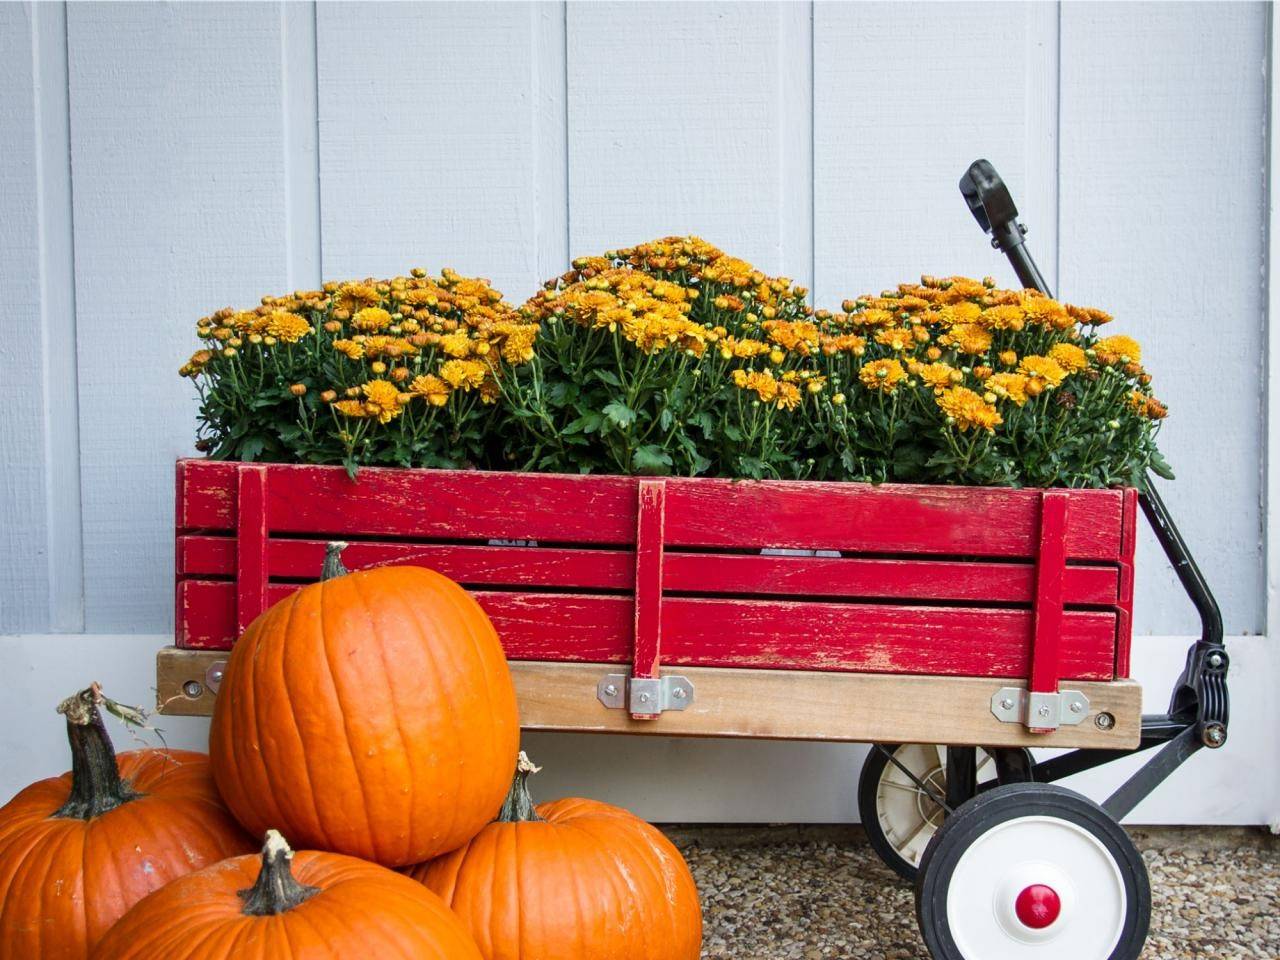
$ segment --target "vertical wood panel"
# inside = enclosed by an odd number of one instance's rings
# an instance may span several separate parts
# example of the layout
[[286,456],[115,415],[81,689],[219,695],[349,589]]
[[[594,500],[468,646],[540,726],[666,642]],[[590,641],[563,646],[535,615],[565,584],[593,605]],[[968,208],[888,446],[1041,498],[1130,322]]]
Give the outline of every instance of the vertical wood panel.
[[69,5],[68,24],[80,385],[87,627],[91,632],[165,629],[173,616],[167,589],[172,567],[172,474],[174,458],[190,450],[196,403],[190,383],[176,377],[176,368],[194,347],[193,320],[228,303],[245,304],[285,285],[286,267],[281,11],[277,4],[215,4]]
[[949,3],[945,4],[893,3],[819,4],[815,7],[815,283],[828,307],[845,297],[874,292],[925,273],[991,275],[1012,283],[1012,271],[988,246],[958,193],[957,182],[972,161],[985,156],[1000,170],[1033,225],[1036,259],[1051,267],[1056,248],[1048,214],[1055,172],[1042,146],[1057,125],[1049,90],[1056,74],[1056,18],[1047,4]]
[[322,3],[317,7],[323,256],[327,276],[388,276],[420,265],[433,272],[444,266],[492,278],[498,288],[518,303],[532,293],[539,280],[536,247],[538,144],[533,78],[538,70],[564,68],[539,58],[535,25],[549,11],[541,5],[472,3],[440,4]]
[[784,48],[784,19],[794,15],[789,5],[725,3],[570,4],[568,10],[568,84],[571,253],[576,257],[672,234],[695,233],[766,270],[800,276],[808,272],[807,251],[784,250],[783,155],[793,148],[782,140],[789,129],[783,112],[806,107],[783,102]]
[[0,288],[6,292],[5,336],[0,337],[0,365],[6,373],[6,408],[0,432],[0,577],[4,592],[0,607],[0,633],[47,629],[49,590],[47,551],[43,364],[39,187],[37,161],[39,147],[35,89],[36,74],[34,12],[29,4],[0,4],[0,144],[0,258]]
[[[1062,293],[1069,299],[1103,307],[1117,315],[1114,327],[1139,337],[1158,394],[1172,407],[1160,441],[1179,478],[1161,488],[1222,606],[1228,634],[1255,632],[1264,628],[1261,507],[1262,389],[1264,311],[1264,186],[1266,10],[1262,4],[1067,4],[1062,17],[1061,195]],[[1173,575],[1144,529],[1139,551],[1135,633],[1189,634],[1198,628]]]

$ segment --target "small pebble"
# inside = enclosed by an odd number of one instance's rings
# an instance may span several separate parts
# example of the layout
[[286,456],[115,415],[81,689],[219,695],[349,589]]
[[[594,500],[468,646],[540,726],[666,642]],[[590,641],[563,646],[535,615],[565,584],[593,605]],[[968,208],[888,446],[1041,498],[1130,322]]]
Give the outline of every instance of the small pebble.
[[[688,860],[701,893],[704,917],[704,957],[746,960],[931,960],[917,932],[912,889],[879,861],[859,827],[743,827],[693,826],[665,828]],[[1153,900],[1151,931],[1141,960],[1277,960],[1280,956],[1280,838],[1260,829],[1210,828],[1137,828],[1131,831],[1149,870]]]

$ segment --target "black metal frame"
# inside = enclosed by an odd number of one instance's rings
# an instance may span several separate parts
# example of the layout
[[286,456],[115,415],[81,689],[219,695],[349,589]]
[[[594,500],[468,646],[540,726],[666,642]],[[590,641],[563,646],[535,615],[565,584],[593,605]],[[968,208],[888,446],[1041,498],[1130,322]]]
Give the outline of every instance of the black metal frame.
[[[1184,670],[1176,682],[1167,713],[1143,716],[1140,744],[1133,750],[1075,750],[1034,765],[1028,775],[1037,782],[1050,782],[1137,752],[1164,745],[1102,804],[1110,815],[1120,820],[1200,747],[1219,748],[1226,742],[1229,717],[1229,699],[1226,680],[1229,661],[1224,645],[1222,617],[1217,603],[1149,474],[1139,490],[1143,512],[1201,620],[1201,636],[1188,651]],[[969,167],[958,186],[978,224],[991,236],[992,247],[1005,254],[1023,286],[1053,295],[1025,246],[1026,229],[1018,220],[1018,211],[1006,186],[990,162],[978,159]]]

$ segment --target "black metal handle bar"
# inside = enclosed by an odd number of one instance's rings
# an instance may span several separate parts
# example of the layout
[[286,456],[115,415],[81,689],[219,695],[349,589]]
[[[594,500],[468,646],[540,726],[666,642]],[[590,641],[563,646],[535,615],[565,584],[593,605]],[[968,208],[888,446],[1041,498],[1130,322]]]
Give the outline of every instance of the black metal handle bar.
[[[1230,703],[1225,679],[1229,663],[1225,648],[1221,611],[1204,577],[1149,474],[1139,488],[1141,509],[1201,620],[1201,636],[1189,650],[1184,670],[1176,682],[1167,714],[1144,716],[1139,751],[1163,743],[1165,747],[1119,788],[1103,806],[1118,820],[1125,815],[1200,746],[1220,747],[1226,742]],[[1005,254],[1023,286],[1053,296],[1025,245],[1026,228],[1018,221],[1018,210],[1007,187],[990,162],[982,158],[970,165],[958,186],[979,226],[991,236],[992,247]],[[1073,751],[1036,765],[1032,770],[1035,780],[1051,781],[1109,761],[1125,751]]]

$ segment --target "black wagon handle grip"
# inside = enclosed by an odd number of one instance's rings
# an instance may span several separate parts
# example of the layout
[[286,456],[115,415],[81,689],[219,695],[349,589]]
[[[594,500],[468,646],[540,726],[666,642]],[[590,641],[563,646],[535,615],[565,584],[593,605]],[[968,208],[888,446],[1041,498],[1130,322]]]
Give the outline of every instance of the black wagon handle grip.
[[990,234],[992,246],[1004,253],[1009,260],[1021,284],[1025,287],[1052,295],[1044,278],[1025,247],[1026,228],[1018,221],[1018,210],[1006,185],[989,160],[979,159],[972,163],[960,179],[959,188],[971,212],[984,232]]

